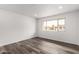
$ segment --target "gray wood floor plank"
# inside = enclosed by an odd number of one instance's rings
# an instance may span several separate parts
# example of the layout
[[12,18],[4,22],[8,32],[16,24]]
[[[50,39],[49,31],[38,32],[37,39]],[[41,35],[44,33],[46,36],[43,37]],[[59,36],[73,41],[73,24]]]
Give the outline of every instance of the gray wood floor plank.
[[77,51],[71,48],[71,50],[69,47],[61,46],[63,45],[58,45],[54,43],[47,41],[44,39],[44,40],[41,38],[33,38],[31,39],[25,40],[15,43],[3,46],[4,47],[0,47],[0,54],[68,54],[79,53],[79,51]]

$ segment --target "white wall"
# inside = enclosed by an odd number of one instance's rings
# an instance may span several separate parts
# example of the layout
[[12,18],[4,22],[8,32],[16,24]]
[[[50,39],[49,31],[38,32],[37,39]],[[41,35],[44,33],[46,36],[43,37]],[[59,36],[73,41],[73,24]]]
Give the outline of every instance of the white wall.
[[35,19],[34,19],[30,17],[19,14],[7,11],[3,10],[0,10],[0,46],[12,43],[23,40],[28,39],[33,37],[35,33],[35,26],[36,28],[35,23]]
[[76,25],[77,24],[76,28],[77,26],[77,44],[79,44],[79,12],[78,11],[76,17],[77,21]]
[[[38,22],[37,29],[37,35],[40,37],[46,38],[54,40],[66,42],[70,43],[77,44],[79,45],[79,35],[78,37],[79,33],[79,11],[73,11],[75,12],[63,13],[65,14],[55,15],[57,16],[61,16],[59,15],[66,17],[65,24],[65,31],[61,32],[46,32],[42,31],[42,26],[41,28],[42,24],[42,20],[44,19],[40,19],[36,21]],[[50,17],[51,20],[53,17]],[[43,18],[46,19],[48,18]]]

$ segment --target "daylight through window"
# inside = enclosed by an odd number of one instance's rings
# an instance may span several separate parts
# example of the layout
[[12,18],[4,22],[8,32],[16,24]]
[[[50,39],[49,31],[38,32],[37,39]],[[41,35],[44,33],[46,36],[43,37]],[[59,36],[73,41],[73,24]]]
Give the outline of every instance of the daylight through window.
[[65,19],[58,19],[54,20],[49,20],[43,21],[43,31],[64,31]]

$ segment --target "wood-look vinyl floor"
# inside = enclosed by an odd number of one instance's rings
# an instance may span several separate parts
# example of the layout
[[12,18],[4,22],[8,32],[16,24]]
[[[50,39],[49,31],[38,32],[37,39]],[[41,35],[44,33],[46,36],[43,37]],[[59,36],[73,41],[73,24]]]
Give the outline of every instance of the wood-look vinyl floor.
[[40,38],[34,38],[30,39],[22,41],[15,43],[3,46],[4,47],[0,47],[0,54],[76,54],[77,53],[78,55],[79,51],[79,50],[76,50],[72,48],[67,47],[53,43],[46,40],[44,40]]

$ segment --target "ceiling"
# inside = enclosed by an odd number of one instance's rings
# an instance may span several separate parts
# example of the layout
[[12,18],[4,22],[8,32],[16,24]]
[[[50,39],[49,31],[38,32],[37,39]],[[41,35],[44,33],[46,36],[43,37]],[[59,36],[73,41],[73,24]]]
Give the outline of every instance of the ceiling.
[[[28,16],[39,18],[49,16],[58,14],[72,11],[77,10],[79,9],[79,4],[0,4],[0,9],[2,9],[14,12]],[[60,6],[64,7],[61,9],[59,9],[59,5]]]

